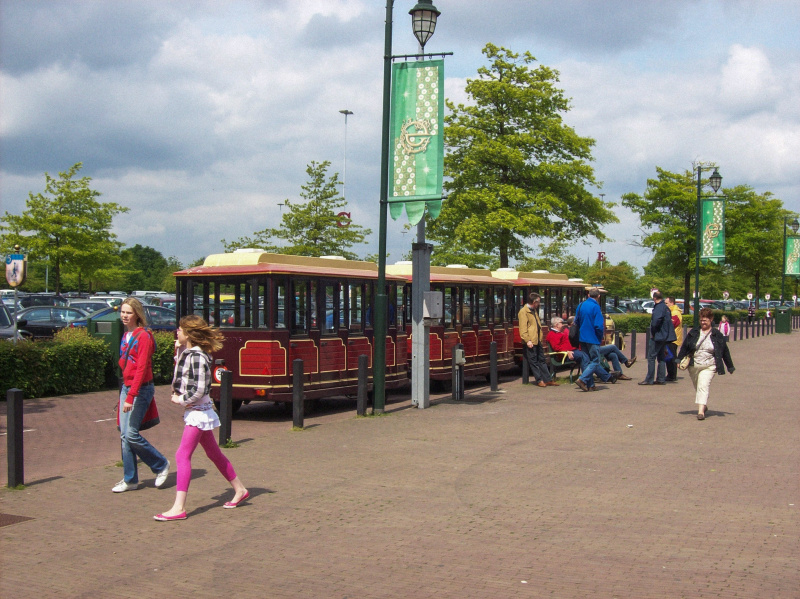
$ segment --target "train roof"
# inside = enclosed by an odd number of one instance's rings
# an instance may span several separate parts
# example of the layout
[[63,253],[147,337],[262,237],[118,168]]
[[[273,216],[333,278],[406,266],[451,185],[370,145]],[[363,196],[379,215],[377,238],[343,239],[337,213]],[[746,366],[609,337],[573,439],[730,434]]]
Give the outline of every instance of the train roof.
[[[508,286],[509,282],[499,280],[491,276],[491,272],[487,269],[481,269],[469,268],[459,265],[451,265],[446,267],[438,266],[430,266],[430,281],[436,283],[477,283],[491,285],[504,284]],[[412,263],[408,261],[404,261],[391,265],[387,265],[386,269],[387,273],[400,276],[410,281],[412,280]]]
[[506,280],[518,286],[531,285],[543,285],[589,289],[592,287],[586,285],[586,283],[580,280],[569,279],[566,274],[555,273],[551,273],[547,271],[517,271],[513,269],[499,269],[491,273],[493,277],[500,279]]
[[[378,272],[377,265],[371,262],[347,260],[337,256],[314,257],[278,254],[255,250],[237,251],[230,253],[209,255],[201,266],[191,267],[174,273],[175,276],[209,276],[255,274],[291,274],[326,275],[336,278],[357,278],[376,279]],[[403,277],[387,276],[387,280],[401,280]]]

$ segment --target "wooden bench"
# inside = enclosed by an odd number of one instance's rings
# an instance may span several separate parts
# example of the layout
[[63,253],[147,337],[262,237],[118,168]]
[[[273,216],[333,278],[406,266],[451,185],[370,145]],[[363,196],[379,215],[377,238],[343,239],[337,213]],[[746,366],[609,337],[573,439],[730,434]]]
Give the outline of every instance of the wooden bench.
[[569,359],[567,352],[561,352],[553,351],[548,342],[543,342],[544,351],[549,372],[554,380],[557,372],[569,372],[569,380],[571,384],[575,382],[575,379],[581,374],[580,365],[577,361]]

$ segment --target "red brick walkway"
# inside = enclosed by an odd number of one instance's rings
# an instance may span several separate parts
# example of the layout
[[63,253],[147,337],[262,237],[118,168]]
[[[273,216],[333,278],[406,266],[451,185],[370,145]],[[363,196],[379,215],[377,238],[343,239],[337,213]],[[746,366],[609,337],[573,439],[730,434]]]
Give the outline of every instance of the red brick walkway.
[[[117,438],[111,416],[113,393],[26,401],[26,489],[0,491],[0,513],[34,518],[0,528],[0,597],[308,597],[331,598],[442,597],[797,598],[800,590],[800,454],[800,333],[739,341],[732,346],[737,371],[712,382],[710,418],[697,422],[689,376],[664,387],[638,387],[646,366],[641,360],[628,372],[635,378],[590,395],[568,385],[543,389],[522,386],[516,378],[503,379],[500,395],[475,386],[463,405],[439,398],[430,410],[409,409],[406,397],[393,397],[384,417],[355,419],[353,410],[310,417],[304,432],[290,432],[291,417],[256,405],[246,406],[232,429],[241,446],[227,451],[253,498],[239,510],[220,509],[233,493],[202,453],[195,455],[188,521],[155,523],[151,516],[171,506],[176,476],[171,474],[165,489],[154,489],[150,472],[142,469],[143,488],[115,496],[109,489],[121,476]],[[171,458],[180,438],[180,414],[161,400],[163,423],[147,436]],[[6,481],[6,453],[2,442],[0,476]]]

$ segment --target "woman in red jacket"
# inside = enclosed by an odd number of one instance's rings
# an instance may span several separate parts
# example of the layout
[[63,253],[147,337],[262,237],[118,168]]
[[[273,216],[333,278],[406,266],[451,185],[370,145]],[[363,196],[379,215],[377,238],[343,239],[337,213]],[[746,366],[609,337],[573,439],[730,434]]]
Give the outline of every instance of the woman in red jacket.
[[120,305],[120,317],[125,330],[121,344],[119,364],[123,374],[123,383],[120,394],[118,417],[120,432],[124,478],[112,488],[112,492],[119,493],[139,488],[137,458],[142,460],[156,475],[155,486],[160,488],[166,480],[170,464],[168,460],[140,434],[140,431],[156,425],[159,421],[154,398],[154,389],[152,367],[152,357],[155,345],[152,333],[144,328],[148,323],[141,303],[136,298],[128,298]]

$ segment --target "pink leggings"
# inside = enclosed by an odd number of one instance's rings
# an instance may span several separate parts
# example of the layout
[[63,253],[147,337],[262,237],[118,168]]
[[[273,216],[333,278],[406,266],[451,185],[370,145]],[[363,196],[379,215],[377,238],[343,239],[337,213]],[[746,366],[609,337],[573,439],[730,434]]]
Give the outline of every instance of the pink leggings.
[[188,492],[191,476],[191,458],[198,444],[202,445],[208,458],[212,461],[220,472],[229,482],[236,478],[236,474],[232,465],[220,449],[214,438],[213,430],[202,430],[194,426],[185,426],[180,445],[176,453],[177,471],[177,491]]

